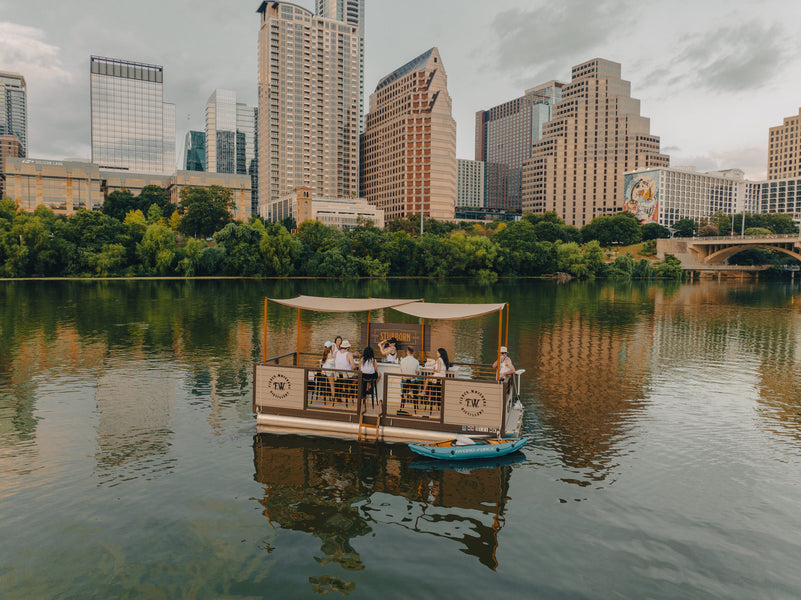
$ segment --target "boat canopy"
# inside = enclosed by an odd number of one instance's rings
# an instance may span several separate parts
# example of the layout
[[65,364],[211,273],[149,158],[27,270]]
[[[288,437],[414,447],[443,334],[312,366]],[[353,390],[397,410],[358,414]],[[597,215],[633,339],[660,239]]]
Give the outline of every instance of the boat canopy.
[[393,307],[397,311],[413,316],[426,319],[457,320],[473,318],[503,310],[506,305],[505,303],[489,304],[436,303],[420,302],[417,301]]
[[335,313],[368,311],[387,308],[396,308],[402,305],[412,303],[418,303],[420,299],[397,299],[375,298],[347,298],[327,297],[307,296],[301,295],[295,298],[287,299],[279,299],[269,298],[270,301],[283,305],[299,309]]

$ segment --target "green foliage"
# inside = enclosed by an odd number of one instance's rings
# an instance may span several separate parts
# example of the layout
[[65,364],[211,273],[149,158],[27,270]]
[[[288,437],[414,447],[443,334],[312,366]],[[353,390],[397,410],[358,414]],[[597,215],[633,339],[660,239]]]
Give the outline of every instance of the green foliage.
[[657,275],[663,278],[681,280],[684,274],[681,264],[681,261],[675,255],[669,254],[665,254],[665,260],[657,268]]
[[764,227],[750,227],[745,230],[745,236],[760,236],[771,235],[774,233],[771,229]]
[[652,223],[647,223],[641,227],[642,241],[648,241],[658,239],[665,239],[670,238],[670,231],[665,227],[656,223],[650,222]]
[[697,229],[696,223],[692,219],[686,218],[682,218],[677,221],[673,224],[673,228],[677,237],[692,237]]
[[581,238],[585,243],[596,239],[603,246],[608,246],[613,244],[630,245],[640,242],[642,238],[642,231],[635,217],[626,211],[610,216],[605,215],[596,218],[590,223],[581,228]]
[[703,237],[712,237],[721,235],[720,230],[714,225],[710,224],[706,224],[699,227],[698,232],[698,236]]
[[137,210],[139,207],[136,199],[130,191],[126,190],[111,192],[104,200],[102,208],[102,212],[106,215],[114,218],[122,222],[125,217],[130,211]]
[[233,206],[231,190],[218,186],[212,186],[208,188],[191,187],[183,188],[180,193],[181,201],[179,212],[182,216],[179,226],[179,231],[185,235],[204,238],[212,236],[216,232],[220,230],[233,220],[230,211]]
[[656,239],[648,239],[643,245],[639,252],[641,256],[656,256]]
[[148,226],[141,242],[136,245],[136,252],[141,262],[142,274],[167,275],[173,273],[173,264],[176,258],[176,240],[173,231],[164,225],[154,224]]

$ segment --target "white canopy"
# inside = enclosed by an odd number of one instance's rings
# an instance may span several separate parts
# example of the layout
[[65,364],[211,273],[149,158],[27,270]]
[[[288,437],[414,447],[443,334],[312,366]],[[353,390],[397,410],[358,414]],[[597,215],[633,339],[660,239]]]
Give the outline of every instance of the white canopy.
[[448,303],[429,303],[416,301],[393,307],[397,311],[420,318],[448,320],[458,320],[472,318],[500,311],[506,306],[506,303],[490,304]]
[[268,299],[271,301],[283,305],[301,309],[322,312],[360,312],[386,308],[396,308],[404,304],[417,303],[417,299],[352,298],[321,297],[301,295],[295,298],[287,299]]

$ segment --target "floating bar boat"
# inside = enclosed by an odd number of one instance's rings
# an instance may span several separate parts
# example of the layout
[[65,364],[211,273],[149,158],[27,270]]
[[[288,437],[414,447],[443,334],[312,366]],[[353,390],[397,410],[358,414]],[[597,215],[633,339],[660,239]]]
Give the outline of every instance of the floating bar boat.
[[[416,299],[344,298],[300,296],[290,299],[264,299],[264,334],[262,360],[254,364],[252,405],[259,432],[305,434],[378,442],[428,442],[452,438],[458,434],[472,438],[495,437],[519,437],[523,420],[523,406],[519,399],[520,378],[524,368],[500,378],[498,367],[480,363],[454,363],[445,377],[436,377],[423,363],[418,375],[402,374],[399,365],[378,362],[379,381],[369,383],[360,372],[321,368],[319,352],[301,351],[301,311],[344,313],[367,312],[365,344],[370,345],[388,331],[403,330],[408,345],[425,350],[430,340],[430,321],[471,319],[498,312],[498,346],[495,358],[500,366],[500,347],[507,344],[509,315],[508,304],[426,303]],[[296,350],[268,358],[268,307],[270,302],[297,309],[298,336]],[[370,312],[387,308],[420,319],[420,324],[370,323]]]

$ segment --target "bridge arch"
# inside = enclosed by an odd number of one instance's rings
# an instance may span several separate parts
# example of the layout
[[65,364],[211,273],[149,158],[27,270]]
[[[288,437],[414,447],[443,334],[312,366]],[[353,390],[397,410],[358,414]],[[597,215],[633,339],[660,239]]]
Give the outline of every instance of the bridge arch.
[[722,264],[732,256],[743,251],[753,249],[758,249],[773,250],[781,252],[801,262],[801,253],[776,245],[772,245],[765,243],[756,243],[754,244],[741,244],[727,247],[717,251],[705,257],[704,262],[707,264]]

